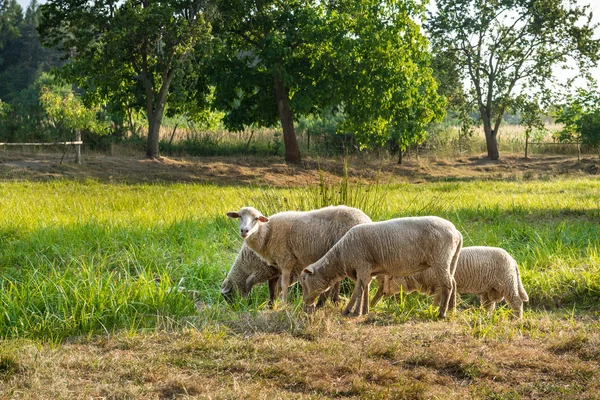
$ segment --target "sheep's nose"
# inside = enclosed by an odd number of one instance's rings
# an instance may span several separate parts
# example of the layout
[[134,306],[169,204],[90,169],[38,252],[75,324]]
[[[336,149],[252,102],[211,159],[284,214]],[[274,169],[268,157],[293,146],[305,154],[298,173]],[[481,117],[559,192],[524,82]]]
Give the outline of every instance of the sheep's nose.
[[240,229],[240,233],[242,237],[243,237],[247,236],[248,232],[248,229]]

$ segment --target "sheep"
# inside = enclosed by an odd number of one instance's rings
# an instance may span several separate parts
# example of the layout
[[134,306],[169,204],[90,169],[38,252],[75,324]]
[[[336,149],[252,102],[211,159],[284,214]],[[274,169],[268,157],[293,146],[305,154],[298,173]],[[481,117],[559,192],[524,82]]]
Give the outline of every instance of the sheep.
[[[482,306],[490,311],[495,309],[495,303],[500,301],[504,298],[516,314],[517,318],[522,318],[523,312],[523,302],[527,302],[529,299],[521,281],[519,269],[516,261],[503,248],[478,246],[462,248],[454,276],[457,287],[457,293],[464,293],[475,294],[480,296]],[[400,292],[400,286],[404,292],[409,293],[413,291],[419,291],[431,295],[432,289],[433,276],[429,269],[414,275],[405,277],[377,277],[380,284],[378,291],[371,303],[373,307],[384,294],[389,296]]]
[[[292,273],[299,276],[303,268],[319,259],[349,230],[356,225],[371,222],[370,218],[361,210],[345,206],[330,206],[319,209],[305,212],[291,211],[281,212],[273,215],[268,218],[252,207],[245,207],[236,212],[228,212],[227,216],[231,218],[239,218],[240,235],[244,238],[247,246],[254,251],[270,265],[275,266],[281,273],[280,285],[281,291],[280,299],[286,301]],[[335,289],[332,295],[336,296]]]
[[367,314],[369,309],[368,299],[369,287],[372,276],[378,275],[407,276],[429,268],[436,279],[436,296],[439,307],[439,318],[444,318],[448,308],[454,308],[455,285],[453,275],[462,243],[462,236],[452,223],[439,217],[430,216],[401,218],[380,222],[362,224],[354,227],[319,260],[305,268],[301,273],[300,282],[303,288],[304,300],[308,311],[312,310],[317,295],[347,275],[356,282],[355,288],[350,300],[343,312],[344,315],[349,314],[355,305],[353,315],[358,316]]
[[235,260],[227,276],[223,282],[221,288],[221,293],[229,302],[232,298],[231,294],[236,291],[243,297],[247,297],[254,285],[264,282],[268,282],[269,294],[269,301],[272,302],[276,295],[280,273],[277,268],[268,264],[253,251],[244,243]]
[[[243,297],[247,297],[254,286],[264,282],[268,282],[269,298],[269,304],[272,305],[277,295],[279,287],[280,271],[275,267],[268,264],[244,243],[230,270],[221,287],[221,293],[225,299],[230,303],[233,299],[232,293],[237,292]],[[339,302],[339,285],[319,299],[319,305],[323,304],[328,296],[334,302]],[[294,284],[297,279],[293,275],[290,283]]]

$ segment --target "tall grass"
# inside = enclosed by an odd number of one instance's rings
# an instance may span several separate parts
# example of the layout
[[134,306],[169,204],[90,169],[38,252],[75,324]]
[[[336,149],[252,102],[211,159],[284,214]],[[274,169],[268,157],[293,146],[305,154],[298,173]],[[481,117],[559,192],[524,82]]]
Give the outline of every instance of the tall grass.
[[[453,221],[463,234],[466,245],[487,245],[505,247],[519,261],[523,280],[531,299],[528,307],[534,310],[561,308],[580,312],[597,306],[600,298],[600,181],[593,179],[557,180],[553,181],[436,183],[391,185],[365,184],[345,180],[322,183],[315,187],[291,188],[271,188],[221,187],[205,185],[115,185],[92,182],[57,181],[38,183],[18,182],[0,183],[0,309],[0,338],[20,337],[60,340],[65,337],[123,330],[155,329],[176,326],[192,321],[232,320],[238,311],[257,313],[266,300],[266,289],[257,288],[249,301],[230,307],[219,298],[220,283],[241,245],[234,223],[224,216],[225,212],[247,205],[254,205],[266,214],[289,209],[307,209],[329,204],[344,203],[362,208],[375,220],[412,215],[438,215]],[[387,315],[401,321],[411,318],[429,319],[431,301],[419,296],[405,299],[391,310],[388,301],[377,307],[382,319]],[[297,291],[294,309],[299,311],[300,299]]]

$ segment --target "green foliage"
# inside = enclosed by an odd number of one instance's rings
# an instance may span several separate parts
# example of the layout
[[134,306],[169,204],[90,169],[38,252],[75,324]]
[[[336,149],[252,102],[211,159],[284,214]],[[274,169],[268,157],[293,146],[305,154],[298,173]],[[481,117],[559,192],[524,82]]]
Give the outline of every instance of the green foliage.
[[600,155],[600,91],[593,89],[578,89],[576,95],[570,96],[567,102],[557,113],[557,122],[564,124],[563,129],[559,132],[558,139],[565,142],[581,142],[582,144],[598,150]]
[[49,121],[58,131],[71,133],[70,137],[75,137],[75,132],[85,130],[93,134],[100,135],[108,134],[108,124],[102,122],[98,120],[97,115],[100,111],[99,106],[91,109],[86,107],[78,96],[73,93],[69,86],[65,86],[61,87],[41,86],[40,101]]
[[168,1],[95,1],[92,8],[86,3],[65,0],[54,0],[41,5],[42,16],[39,31],[46,44],[57,46],[72,60],[61,72],[62,76],[85,90],[85,100],[90,103],[99,104],[109,103],[124,119],[129,109],[145,111],[148,122],[148,137],[147,156],[158,156],[158,134],[167,103],[172,113],[187,111],[190,116],[198,115],[209,92],[206,81],[196,68],[203,63],[210,48],[210,24],[205,20],[210,11],[210,3],[204,0]]
[[431,73],[427,41],[414,19],[422,18],[424,9],[418,2],[406,1],[398,2],[361,1],[348,6],[347,17],[341,22],[346,30],[341,43],[337,44],[339,65],[341,77],[338,96],[342,101],[346,118],[340,125],[340,132],[349,131],[355,134],[363,147],[382,146],[391,139],[403,152],[410,144],[421,143],[425,138],[425,125],[443,116],[444,100],[436,93],[437,85]]
[[52,67],[60,65],[61,61],[58,58],[58,53],[53,49],[42,47],[37,30],[39,10],[37,1],[33,0],[23,15],[21,8],[13,0],[4,0],[0,13],[0,38],[0,98],[9,103],[18,97],[20,92],[26,89],[38,79],[43,72],[49,71]]
[[225,125],[234,130],[253,123],[266,126],[276,124],[278,116],[273,89],[274,76],[280,78],[289,96],[290,107],[295,117],[321,114],[328,112],[344,114],[336,129],[343,134],[353,134],[364,147],[381,146],[392,138],[401,148],[424,139],[424,125],[442,115],[443,102],[435,91],[436,87],[429,67],[428,44],[414,19],[422,17],[423,9],[417,2],[409,1],[364,1],[288,2],[274,1],[257,3],[248,1],[222,4],[223,23],[217,30],[223,44],[216,53],[213,73],[216,84],[216,107],[226,110]]
[[469,83],[466,94],[472,97],[481,116],[488,146],[488,154],[493,160],[499,157],[496,136],[505,111],[515,104],[517,88],[521,88],[521,96],[533,93],[541,93],[544,101],[548,99],[557,91],[552,91],[555,80],[553,72],[556,67],[568,68],[567,59],[575,59],[582,73],[586,73],[588,69],[596,64],[600,56],[600,40],[594,38],[595,27],[590,21],[590,5],[578,6],[575,0],[514,0],[465,2],[460,0],[437,0],[437,11],[426,23],[434,48],[440,48],[452,55],[451,67],[456,67]]
[[108,124],[97,117],[101,114],[99,107],[88,109],[72,90],[71,86],[58,83],[49,74],[42,74],[33,85],[22,91],[12,100],[12,107],[2,102],[2,112],[0,112],[0,136],[3,140],[23,142],[36,141],[48,142],[62,140],[74,140],[76,131],[83,132],[88,138],[100,135],[105,135],[108,131]]

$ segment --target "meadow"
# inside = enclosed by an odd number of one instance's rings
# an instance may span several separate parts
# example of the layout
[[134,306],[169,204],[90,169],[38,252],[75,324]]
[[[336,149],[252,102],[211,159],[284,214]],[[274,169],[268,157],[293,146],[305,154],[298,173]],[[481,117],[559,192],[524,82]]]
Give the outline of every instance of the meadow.
[[[0,398],[98,397],[111,398],[316,398],[341,397],[372,398],[466,398],[592,398],[598,393],[600,276],[600,180],[578,177],[559,179],[498,181],[474,180],[412,184],[357,183],[344,180],[306,187],[224,186],[201,184],[110,184],[91,180],[7,181],[0,183],[0,384]],[[256,287],[250,298],[229,306],[219,295],[220,285],[241,244],[236,225],[224,213],[251,204],[267,214],[287,209],[309,209],[339,202],[360,207],[375,220],[412,215],[437,215],[451,220],[464,235],[464,245],[503,246],[519,262],[522,279],[530,297],[523,320],[514,322],[506,306],[489,315],[477,307],[477,300],[466,295],[449,321],[438,321],[429,298],[413,294],[383,301],[364,319],[341,318],[338,308],[330,304],[312,316],[303,313],[301,293],[296,289],[289,304],[268,309],[266,287]],[[524,364],[519,369],[510,364],[516,360]]]

